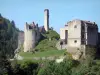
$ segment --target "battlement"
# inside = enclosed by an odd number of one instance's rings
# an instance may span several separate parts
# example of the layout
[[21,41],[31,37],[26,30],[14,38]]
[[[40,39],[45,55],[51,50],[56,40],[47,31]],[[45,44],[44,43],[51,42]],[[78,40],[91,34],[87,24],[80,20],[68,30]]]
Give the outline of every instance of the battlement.
[[34,29],[38,28],[38,24],[36,24],[33,22],[30,24],[29,25],[26,21],[25,29],[28,30],[36,30]]
[[24,41],[24,52],[32,51],[30,50],[36,47],[35,46],[40,37],[40,34],[38,24],[36,24],[33,22],[30,24],[29,24],[26,22],[24,33],[25,33],[24,36],[25,36]]

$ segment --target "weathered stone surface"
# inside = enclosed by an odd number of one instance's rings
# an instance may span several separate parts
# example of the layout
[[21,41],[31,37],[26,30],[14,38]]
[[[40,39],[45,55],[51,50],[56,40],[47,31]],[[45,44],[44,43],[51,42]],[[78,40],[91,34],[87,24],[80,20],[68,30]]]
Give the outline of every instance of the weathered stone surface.
[[25,25],[24,36],[25,36],[24,39],[24,52],[29,52],[33,49],[35,48],[36,44],[40,38],[40,34],[39,30],[38,25],[35,25],[35,23],[31,24],[26,23],[28,24]]
[[49,29],[49,11],[50,10],[46,9],[44,11],[44,27],[47,32]]
[[82,55],[83,58],[85,58],[86,52],[87,52],[85,47],[91,45],[92,46],[96,46],[98,42],[98,27],[96,23],[88,21],[76,19],[71,21],[70,21],[66,24],[64,28],[60,28],[60,40],[64,40],[66,41],[63,41],[67,43],[65,47],[65,43],[64,45],[63,43],[61,47],[60,42],[58,42],[56,47],[59,49],[64,48],[66,48],[69,53],[73,55],[71,56],[75,59],[79,59]]
[[31,49],[35,48],[36,44],[36,42],[37,44],[41,36],[40,34],[43,30],[44,33],[44,28],[46,32],[47,31],[49,30],[49,10],[47,9],[45,9],[44,14],[44,27],[40,28],[37,26],[39,25],[34,23],[34,22],[31,24],[29,24],[26,22],[24,33],[24,52],[30,52],[31,50]]

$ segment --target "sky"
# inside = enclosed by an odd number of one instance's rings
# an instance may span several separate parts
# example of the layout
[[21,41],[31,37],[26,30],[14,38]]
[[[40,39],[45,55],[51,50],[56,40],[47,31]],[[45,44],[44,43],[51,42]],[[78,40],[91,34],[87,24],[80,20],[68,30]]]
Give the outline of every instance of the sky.
[[[49,20],[50,22],[49,26],[54,28],[54,31],[55,29],[58,33],[60,32],[60,28],[63,28],[65,24],[69,21],[73,20],[74,19],[78,19],[92,21],[97,23],[99,28],[100,28],[100,0],[0,0],[0,12],[2,16],[9,19],[10,20],[14,20],[17,28],[21,29],[19,30],[24,30],[24,26],[26,22],[31,23],[34,21],[34,22],[39,24],[39,26],[43,26],[44,24],[44,9],[49,9]],[[100,32],[100,29],[99,30]]]

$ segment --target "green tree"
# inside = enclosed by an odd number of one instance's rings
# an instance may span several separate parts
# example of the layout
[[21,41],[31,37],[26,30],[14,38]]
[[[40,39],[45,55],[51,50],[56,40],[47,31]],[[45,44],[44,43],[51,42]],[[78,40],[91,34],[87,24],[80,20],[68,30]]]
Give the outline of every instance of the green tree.
[[71,75],[72,71],[72,68],[76,67],[76,66],[80,63],[76,61],[71,59],[65,59],[64,61],[60,63],[56,63],[55,61],[51,61],[44,64],[42,68],[40,69],[38,75]]
[[80,63],[80,65],[73,69],[72,70],[72,74],[70,75],[100,75],[100,65],[95,62],[97,61],[89,60],[90,61],[85,60],[84,61]]
[[0,69],[2,73],[2,74],[6,72],[7,73],[9,74],[7,75],[12,75],[8,72],[11,72],[9,71],[11,68],[11,66],[9,61],[7,60],[13,57],[14,55],[14,51],[17,47],[18,43],[17,40],[18,42],[18,29],[12,25],[12,24],[8,19],[1,17],[0,16],[1,21],[0,24],[0,63],[1,61],[0,66],[1,66]]
[[35,63],[31,61],[25,61],[25,62],[19,65],[17,64],[14,69],[14,74],[17,75],[17,74],[20,75],[37,75],[38,71],[38,63]]

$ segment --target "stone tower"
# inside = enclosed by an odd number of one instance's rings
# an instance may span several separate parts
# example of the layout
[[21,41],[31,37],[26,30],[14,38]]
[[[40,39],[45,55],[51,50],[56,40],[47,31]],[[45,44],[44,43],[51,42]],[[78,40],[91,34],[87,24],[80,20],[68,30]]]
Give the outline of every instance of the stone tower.
[[44,11],[44,27],[47,32],[49,29],[49,11],[50,10],[46,9]]
[[31,25],[30,25],[26,23],[24,33],[24,52],[30,52],[31,50],[31,49],[35,48],[36,39],[36,35],[35,24],[34,23]]

